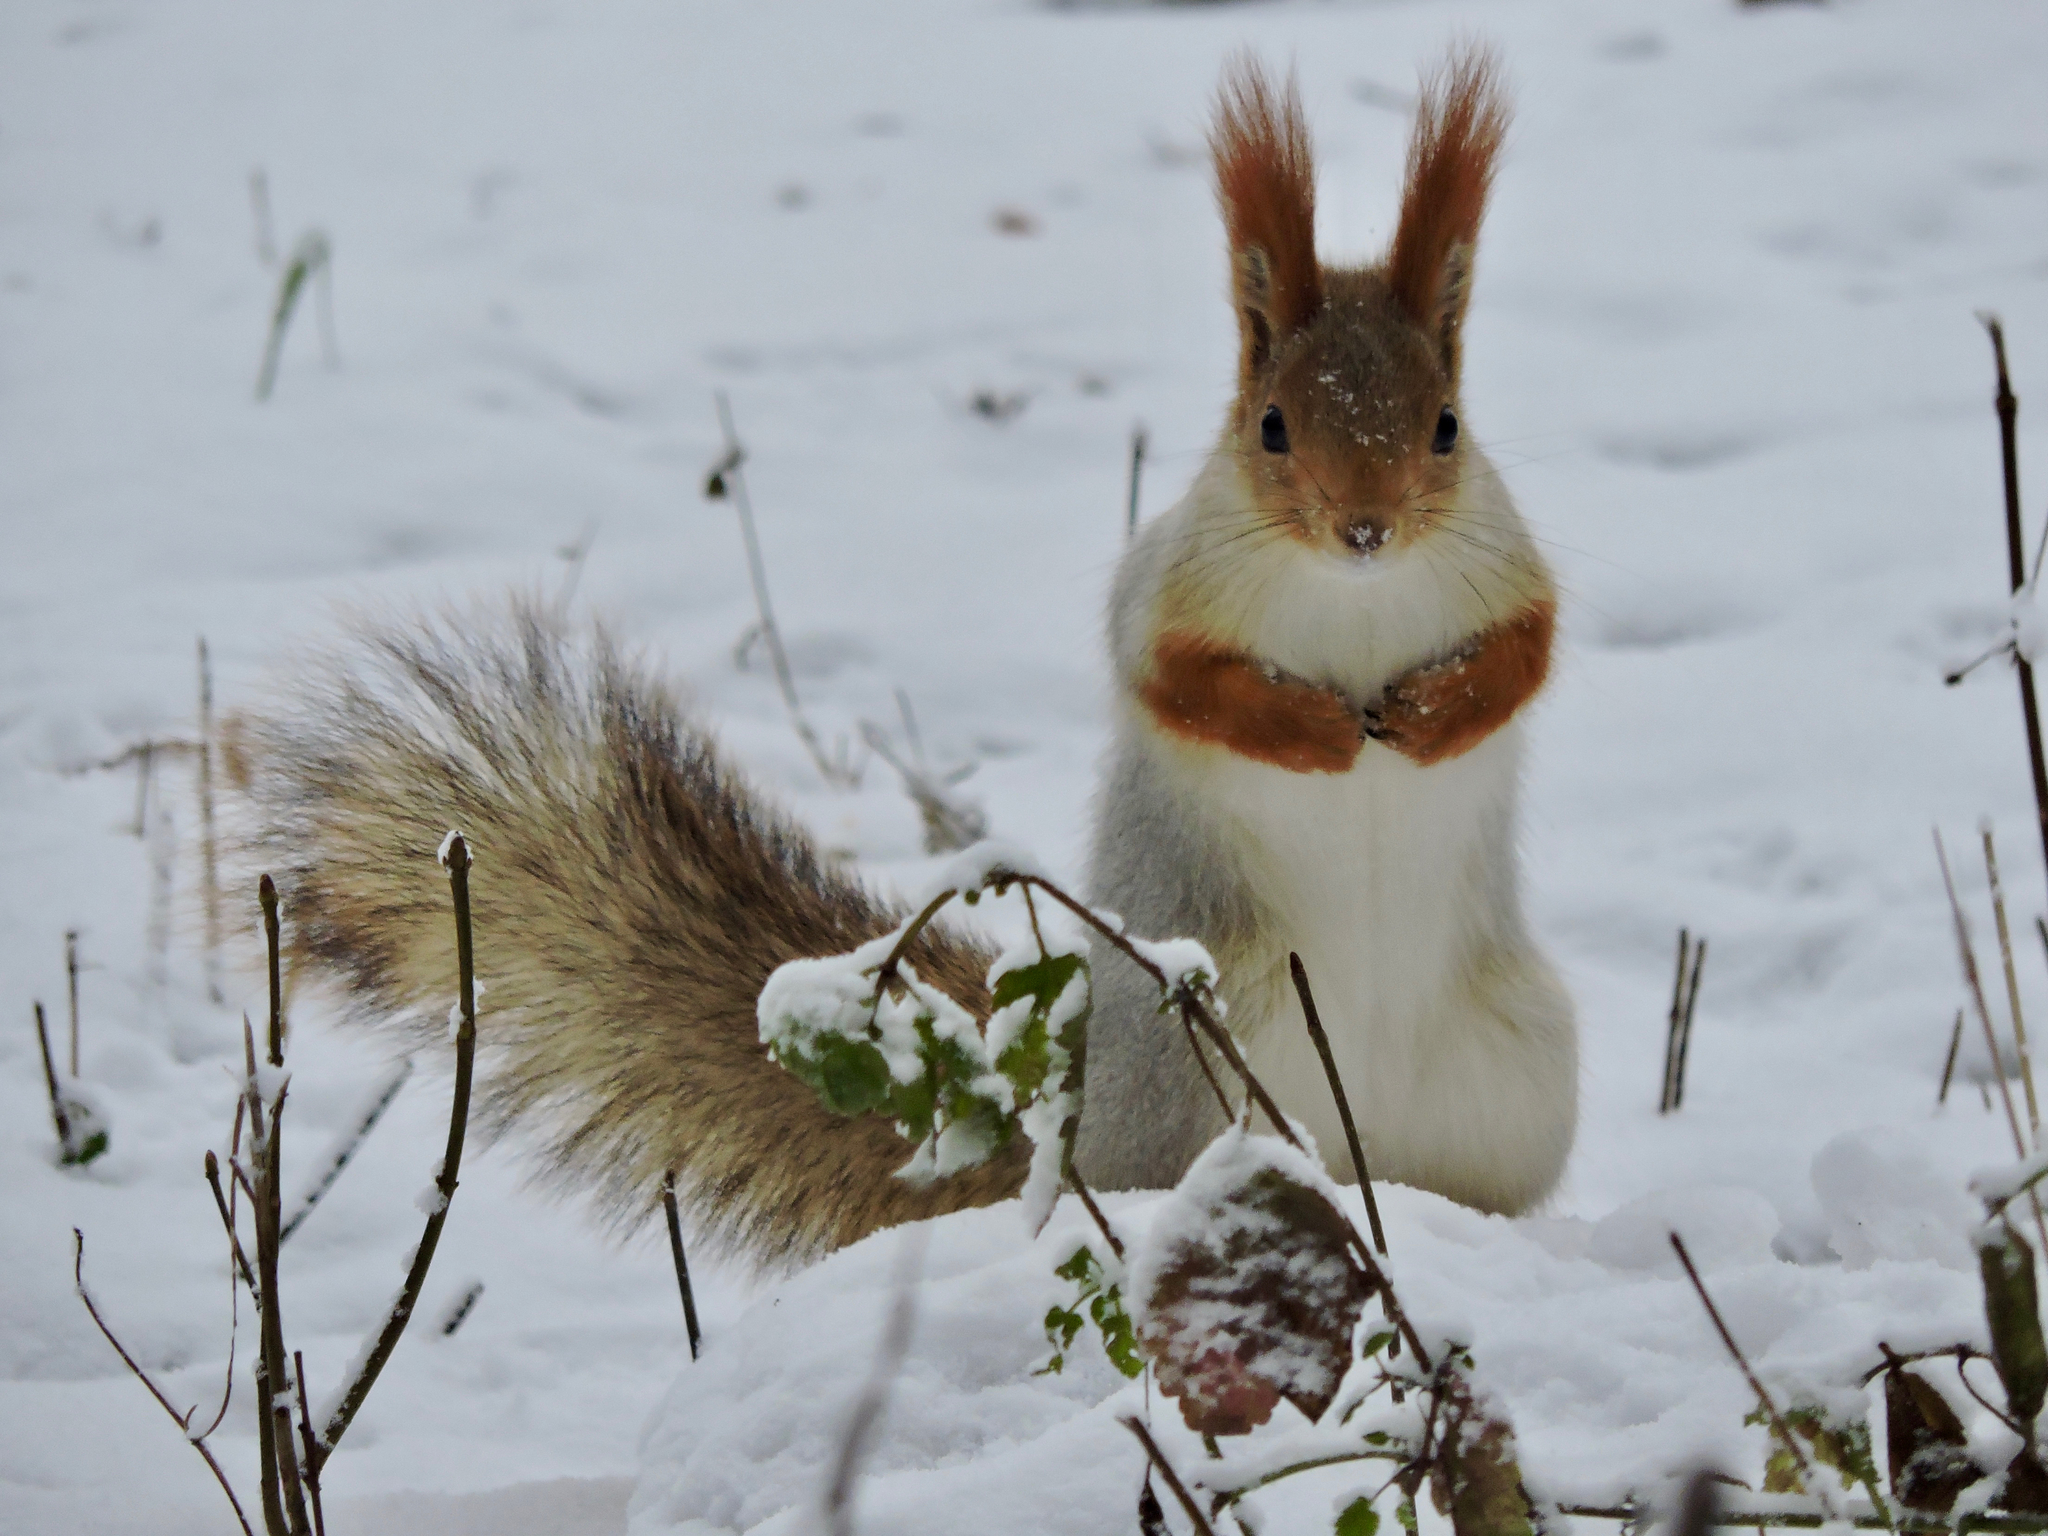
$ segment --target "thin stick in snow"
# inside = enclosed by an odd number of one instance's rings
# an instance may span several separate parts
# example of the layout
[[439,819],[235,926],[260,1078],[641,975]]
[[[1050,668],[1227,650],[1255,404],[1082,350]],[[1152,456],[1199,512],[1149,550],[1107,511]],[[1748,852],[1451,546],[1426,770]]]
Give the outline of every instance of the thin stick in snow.
[[1303,1010],[1308,1030],[1320,1057],[1340,1118],[1368,1217],[1376,1250],[1383,1256],[1388,1252],[1381,1220],[1359,1137],[1327,1035],[1320,1020],[1304,965],[1297,953],[1289,952],[1290,973]]
[[1957,1060],[1964,1027],[1964,1010],[1958,1008],[1938,1091],[1937,1105],[1944,1105],[1948,1094]]
[[[1999,420],[2005,520],[2008,547],[2010,590],[2017,595],[2026,584],[2016,440],[2017,400],[2011,389],[2001,321],[1994,315],[1979,314],[1993,345],[1996,373],[1995,411]],[[2014,651],[2044,863],[2048,861],[2048,761],[2044,761],[2043,739],[2031,661]]]
[[1131,439],[1126,532],[1127,539],[1134,536],[1138,520],[1142,468],[1148,445],[1146,428],[1141,424],[1134,425]]
[[842,788],[854,788],[855,778],[842,762],[836,763],[825,754],[821,741],[802,710],[783,641],[774,617],[761,550],[742,471],[747,454],[737,436],[727,395],[721,390],[714,397],[726,448],[723,456],[706,478],[704,494],[711,500],[731,498],[740,524],[758,613],[759,634],[768,647],[775,676],[796,731],[826,783]]
[[2014,1144],[2016,1158],[2023,1160],[2027,1156],[2025,1142],[2013,1102],[2001,1052],[1989,1014],[1965,915],[1955,889],[1938,826],[1934,831],[1934,841],[1952,916],[1956,940],[1969,998],[1980,1020]]
[[674,1265],[680,1291],[691,1357],[694,1362],[701,1354],[701,1335],[684,1248],[673,1174],[664,1179],[662,1196]]
[[80,968],[78,951],[79,929],[70,929],[65,934],[69,1011],[69,1074],[74,1079],[79,1076],[80,1020],[78,980]]
[[[331,246],[324,232],[310,228],[295,245],[282,273],[273,306],[271,319],[254,395],[259,402],[271,398],[286,333],[308,279],[324,275],[332,260]],[[323,348],[332,367],[331,308],[322,307]],[[323,286],[323,306],[330,304]]]
[[1674,1111],[1682,1106],[1689,1056],[1689,1047],[1707,940],[1700,938],[1694,945],[1691,970],[1687,985],[1685,1004],[1678,1040],[1677,1064],[1672,1105]]
[[2034,1148],[2038,1151],[2040,1146],[2040,1117],[2006,911],[1998,869],[1992,829],[1987,821],[1981,829],[1985,861],[2015,1038],[2016,1049]]
[[481,1280],[473,1282],[465,1288],[457,1300],[444,1314],[438,1330],[442,1337],[453,1336],[471,1313],[486,1288]]
[[288,1240],[326,1195],[389,1107],[410,1076],[413,1068],[412,1059],[406,1058],[386,1079],[358,1117],[355,1125],[338,1140],[328,1154],[322,1176],[297,1200],[293,1213],[280,1229],[280,1242]]
[[1684,1020],[1684,1005],[1689,967],[1693,961],[1689,931],[1681,927],[1678,936],[1677,966],[1667,1025],[1667,1046],[1664,1064],[1659,1109],[1660,1115],[1670,1113],[1677,1103],[1680,1043]]
[[886,1410],[895,1380],[909,1351],[915,1319],[915,1286],[922,1267],[926,1233],[920,1226],[904,1229],[893,1305],[873,1369],[851,1413],[835,1461],[832,1477],[824,1491],[823,1510],[831,1536],[853,1536],[852,1494],[875,1429]]
[[202,846],[202,885],[204,924],[204,967],[209,998],[216,1006],[225,1002],[220,969],[220,921],[217,850],[213,774],[215,742],[212,676],[207,642],[202,635],[198,640],[200,738],[198,772]]
[[1770,1395],[1743,1354],[1706,1289],[1680,1235],[1674,1230],[1668,1236],[1689,1279],[1721,1340],[1755,1394],[1773,1431],[1792,1456],[1801,1473],[1802,1485],[1818,1499],[1830,1520],[1838,1518],[1832,1501],[1814,1473],[1813,1467],[1797,1438],[1783,1419]]
[[71,1131],[52,1057],[43,1006],[38,1000],[34,1005],[34,1013],[55,1129],[62,1152],[68,1157],[72,1147]]

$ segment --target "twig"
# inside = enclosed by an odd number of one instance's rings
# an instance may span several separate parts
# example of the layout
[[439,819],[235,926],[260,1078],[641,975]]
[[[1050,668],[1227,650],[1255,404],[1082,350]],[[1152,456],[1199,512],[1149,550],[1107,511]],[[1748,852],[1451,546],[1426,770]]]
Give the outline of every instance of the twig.
[[[1934,1533],[1950,1536],[1973,1532],[1997,1533],[2001,1536],[2035,1536],[2048,1531],[2048,1517],[1971,1513],[1947,1519],[1898,1516],[1890,1521],[1875,1514],[1854,1516],[1845,1522],[1835,1515],[1791,1510],[1746,1510],[1726,1507],[1717,1512],[1711,1524],[1718,1529],[1794,1528],[1812,1529],[1846,1522],[1858,1529]],[[1647,1511],[1638,1505],[1604,1506],[1560,1504],[1557,1511],[1567,1517],[1600,1519],[1642,1524]]]
[[919,764],[905,762],[895,751],[886,733],[872,721],[863,720],[859,726],[865,744],[895,770],[920,814],[924,827],[924,845],[927,855],[961,850],[988,836],[987,816],[979,807],[960,802],[945,792],[945,786]]
[[204,911],[204,957],[209,998],[216,1006],[224,1002],[220,968],[220,921],[217,849],[213,773],[215,732],[213,706],[213,683],[207,642],[202,635],[198,640],[200,737],[199,744],[198,783],[202,836],[202,880]]
[[697,1361],[701,1352],[701,1333],[687,1264],[675,1191],[674,1177],[672,1173],[664,1179],[662,1195],[672,1255],[681,1297],[691,1358]]
[[1126,532],[1127,538],[1134,536],[1138,518],[1142,469],[1148,446],[1147,431],[1141,423],[1133,426],[1131,441]]
[[69,1013],[69,1074],[74,1079],[79,1077],[80,1041],[81,1034],[78,979],[80,970],[78,950],[79,930],[70,928],[65,934]]
[[316,1443],[310,1420],[303,1355],[295,1350],[293,1355],[295,1384],[300,1418],[301,1453],[307,1464],[306,1485],[310,1500],[316,1536],[325,1536],[323,1511],[318,1471],[310,1465]]
[[1988,1010],[1965,916],[1955,889],[1938,826],[1934,831],[1934,841],[1954,924],[1956,939],[1967,988],[1985,1034],[1993,1070],[2005,1108],[2017,1158],[2025,1159],[2025,1143],[2010,1092],[2002,1057]]
[[269,999],[268,1034],[268,1060],[273,1067],[281,1067],[283,1062],[283,1026],[278,896],[272,877],[266,872],[259,881],[259,898],[262,909],[266,940]]
[[413,1069],[412,1061],[408,1057],[393,1071],[352,1129],[342,1137],[328,1155],[325,1171],[317,1182],[299,1198],[292,1216],[280,1228],[280,1243],[289,1239],[330,1190],[409,1078]]
[[34,1005],[34,1013],[54,1123],[61,1151],[67,1158],[72,1149],[72,1139],[69,1118],[65,1108],[50,1048],[43,1005],[38,1000]]
[[900,1248],[896,1293],[874,1367],[851,1413],[825,1494],[824,1510],[832,1536],[852,1536],[852,1493],[874,1429],[886,1410],[894,1383],[909,1350],[915,1319],[915,1284],[923,1262],[925,1235],[922,1229],[907,1229]]
[[1683,1017],[1679,1032],[1677,1066],[1672,1107],[1674,1111],[1682,1107],[1689,1056],[1689,1048],[1694,1016],[1707,941],[1702,937],[1694,945],[1691,970],[1688,983]]
[[1987,874],[2015,1037],[2016,1048],[2033,1143],[2038,1152],[2040,1144],[2040,1117],[2006,911],[1996,858],[1993,833],[1987,821],[1981,829]]
[[1070,1154],[1066,1160],[1064,1176],[1101,1232],[1118,1260],[1123,1261],[1126,1256],[1125,1248],[1074,1166]]
[[1671,1536],[1701,1536],[1716,1524],[1719,1505],[1719,1478],[1715,1473],[1701,1468],[1687,1480],[1680,1504],[1671,1525]]
[[1117,1420],[1140,1442],[1151,1464],[1161,1475],[1187,1515],[1199,1536],[1216,1536],[1215,1530],[1141,1420],[1132,1415],[1124,1415]]
[[1667,1044],[1659,1109],[1660,1115],[1669,1113],[1675,1107],[1680,1037],[1683,1024],[1683,1006],[1689,965],[1691,961],[1691,945],[1689,931],[1682,927],[1679,931],[1677,966],[1667,1028]]
[[346,1386],[318,1436],[317,1471],[332,1454],[402,1336],[415,1307],[435,1252],[457,1184],[469,1107],[476,1035],[475,977],[468,875],[472,863],[465,837],[452,831],[443,844],[442,861],[449,872],[455,912],[460,993],[454,1089],[447,1144],[435,1184],[440,1196],[438,1208],[429,1215],[402,1288],[386,1320],[353,1379]]
[[[279,1086],[265,1125],[260,1083],[252,1069],[246,1083],[256,1175],[253,1197],[261,1348],[256,1368],[257,1406],[264,1471],[265,1522],[274,1532],[288,1530],[292,1536],[309,1536],[310,1526],[292,1422],[278,1276],[282,1114],[288,1091],[288,1080]],[[274,886],[266,873],[261,882],[269,956],[273,977],[277,972],[279,946]],[[273,991],[270,1066],[283,1066],[276,995]]]
[[481,1281],[476,1281],[467,1286],[455,1304],[444,1315],[438,1329],[441,1336],[447,1337],[453,1336],[466,1320],[485,1291],[485,1284]]
[[705,488],[707,499],[732,499],[742,532],[759,619],[760,633],[769,648],[771,662],[794,727],[826,783],[842,788],[854,788],[854,776],[841,764],[835,764],[825,753],[820,740],[802,710],[784,644],[772,610],[763,558],[742,470],[747,455],[737,436],[727,395],[722,390],[715,394],[716,409],[726,446],[725,454],[707,477]]
[[1360,1140],[1329,1041],[1319,1016],[1304,965],[1297,953],[1289,952],[1290,973],[1301,1004],[1309,1033],[1321,1059],[1339,1114],[1357,1179],[1363,1198],[1377,1252],[1384,1256],[1388,1252],[1381,1220]]
[[260,1295],[256,1277],[239,1240],[235,1219],[221,1185],[218,1158],[209,1148],[205,1156],[205,1174],[214,1195],[219,1213],[231,1245],[232,1254],[241,1275],[253,1298]]
[[1783,1419],[1770,1395],[1740,1349],[1708,1292],[1679,1234],[1673,1230],[1669,1235],[1670,1241],[1721,1340],[1755,1394],[1774,1432],[1793,1457],[1800,1470],[1803,1484],[1821,1503],[1831,1520],[1835,1518],[1832,1503],[1814,1473],[1811,1464],[1793,1432]]
[[83,1238],[80,1230],[74,1227],[74,1275],[77,1293],[98,1328],[126,1365],[166,1412],[187,1434],[188,1441],[204,1460],[224,1492],[246,1536],[255,1535],[222,1468],[202,1439],[191,1439],[188,1428],[194,1409],[181,1416],[173,1407],[163,1392],[127,1351],[101,1316],[82,1277]]
[[1938,1106],[1944,1104],[1949,1090],[1960,1047],[1964,1023],[1964,1009],[1958,1008],[1941,1078],[1937,1101]]
[[[1997,380],[1994,402],[2000,430],[2001,463],[2011,591],[2017,595],[2026,584],[2016,438],[2017,399],[2013,393],[2008,372],[2002,324],[1996,316],[1982,313],[1978,318],[1984,324],[1993,346]],[[2044,761],[2043,739],[2031,662],[2015,648],[2015,657],[2044,862],[2048,862],[2048,761]]]

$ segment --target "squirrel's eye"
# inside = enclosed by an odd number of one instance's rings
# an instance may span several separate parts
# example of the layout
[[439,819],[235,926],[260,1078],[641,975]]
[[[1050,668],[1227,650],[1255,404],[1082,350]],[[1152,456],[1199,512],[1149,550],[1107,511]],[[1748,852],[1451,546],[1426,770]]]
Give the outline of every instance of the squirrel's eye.
[[1432,451],[1439,455],[1449,454],[1456,442],[1458,431],[1457,417],[1447,405],[1440,412],[1432,444]]
[[1287,430],[1283,415],[1277,406],[1269,405],[1261,420],[1261,442],[1266,451],[1273,453],[1286,453],[1289,449]]

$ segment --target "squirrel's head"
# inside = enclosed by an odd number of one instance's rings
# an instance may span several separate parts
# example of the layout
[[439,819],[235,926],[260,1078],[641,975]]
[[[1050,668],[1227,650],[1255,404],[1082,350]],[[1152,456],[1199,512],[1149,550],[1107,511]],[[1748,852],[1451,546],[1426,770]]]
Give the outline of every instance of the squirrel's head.
[[1210,140],[1231,253],[1233,300],[1240,328],[1240,367],[1229,432],[1260,511],[1309,545],[1352,560],[1423,536],[1433,512],[1467,472],[1459,418],[1460,340],[1480,222],[1508,115],[1494,59],[1482,48],[1467,47],[1424,84],[1409,153],[1397,231],[1382,262],[1358,268],[1324,268],[1314,253],[1314,159],[1295,81],[1277,89],[1254,58],[1240,55],[1226,70]]

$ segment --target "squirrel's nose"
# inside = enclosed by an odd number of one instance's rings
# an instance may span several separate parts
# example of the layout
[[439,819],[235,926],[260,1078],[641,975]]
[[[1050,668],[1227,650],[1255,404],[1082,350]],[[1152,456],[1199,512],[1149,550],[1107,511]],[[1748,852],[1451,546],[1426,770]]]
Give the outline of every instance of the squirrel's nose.
[[1370,556],[1385,544],[1392,530],[1386,521],[1370,513],[1353,513],[1345,516],[1339,525],[1338,534],[1344,544],[1361,556]]

